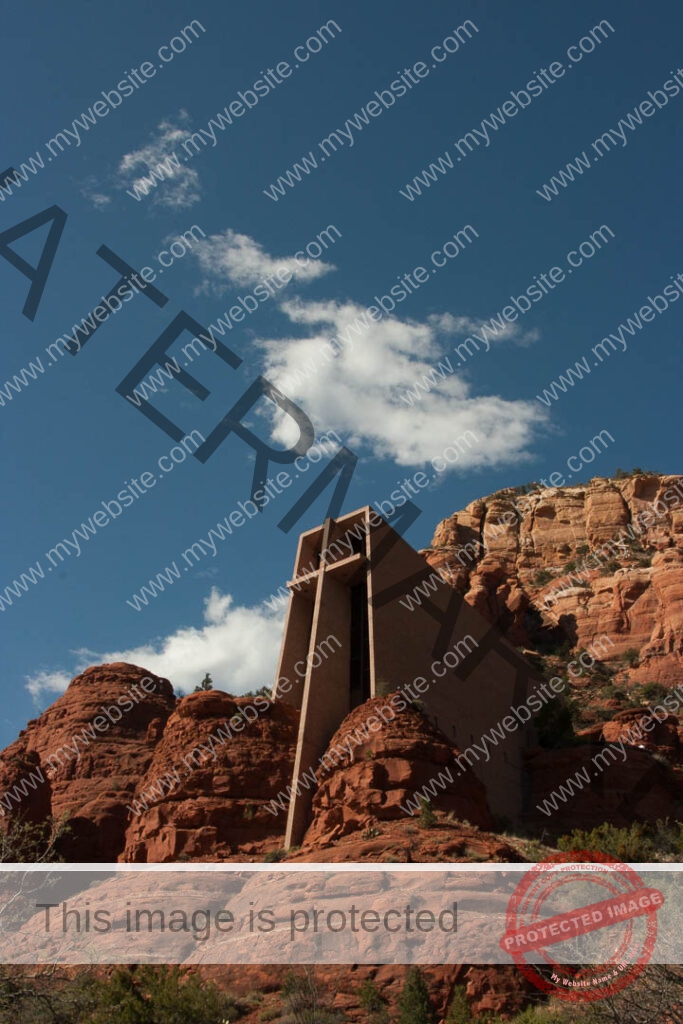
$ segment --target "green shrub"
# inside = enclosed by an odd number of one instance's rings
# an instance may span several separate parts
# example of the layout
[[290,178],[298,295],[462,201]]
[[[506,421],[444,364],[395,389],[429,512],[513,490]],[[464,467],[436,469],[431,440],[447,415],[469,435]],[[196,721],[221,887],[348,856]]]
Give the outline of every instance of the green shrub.
[[448,1011],[446,1019],[446,1024],[468,1024],[473,1020],[466,997],[465,992],[465,986],[458,985],[454,987],[453,996]]
[[0,1021],[16,1024],[83,1024],[89,1022],[96,1002],[94,980],[89,970],[64,968],[53,965],[23,967],[0,965]]
[[269,700],[271,700],[272,694],[272,687],[264,685],[256,689],[247,691],[240,695],[241,697],[248,698],[253,698],[259,696],[265,697]]
[[[507,1024],[578,1024],[579,1018],[565,1015],[566,1008],[553,1008],[540,1005],[531,1005],[511,1019]],[[593,1019],[590,1014],[586,1012],[586,1005],[582,1004],[581,1024],[592,1024]]]
[[264,857],[264,862],[269,863],[278,862],[286,858],[287,852],[283,847],[269,851]]
[[614,671],[606,662],[596,661],[591,667],[590,672],[591,676],[597,679],[609,679],[614,675]]
[[420,796],[420,813],[417,819],[417,823],[420,828],[427,829],[433,828],[437,821],[436,815],[429,800],[423,796]]
[[214,984],[193,974],[182,973],[178,967],[144,965],[135,967],[118,967],[109,978],[94,980],[92,984],[95,1006],[93,1013],[87,1019],[89,1024],[149,1024],[222,1024],[225,1020],[236,1021],[249,1007],[241,1000],[220,992]]
[[59,850],[61,840],[68,836],[71,830],[64,819],[56,819],[50,816],[39,823],[31,822],[21,815],[16,815],[9,823],[5,830],[0,829],[0,863],[24,863],[57,862],[64,860]]
[[617,686],[612,683],[608,683],[607,686],[603,686],[600,692],[600,696],[605,700],[614,700],[622,705],[629,702],[629,699],[623,689]]
[[363,1008],[368,1012],[375,1012],[382,1009],[386,1005],[386,1001],[373,980],[368,978],[364,981],[359,990],[359,1000]]
[[602,722],[610,721],[613,716],[613,711],[605,708],[595,708],[589,712],[592,717],[593,721]]
[[641,692],[643,697],[650,702],[660,701],[669,694],[668,688],[662,684],[658,683],[647,683],[642,686]]
[[638,649],[634,647],[630,647],[623,652],[622,659],[631,667],[636,668],[639,662],[639,653]]
[[678,858],[683,850],[683,823],[677,822],[670,824],[668,820],[659,819],[655,824],[635,822],[626,828],[619,828],[606,822],[590,831],[576,829],[570,834],[561,837],[557,844],[559,849],[565,851],[576,849],[602,852],[623,861],[642,862]]
[[545,851],[543,846],[539,839],[535,838],[523,840],[523,850],[526,860],[532,862],[539,862],[542,858]]
[[543,586],[549,583],[553,580],[553,576],[548,570],[542,569],[535,574],[534,581],[534,585],[539,586]]
[[367,1015],[366,1020],[368,1024],[390,1024],[390,1020],[387,1008],[387,1001],[378,988],[372,979],[366,979],[361,986],[359,993],[359,999],[361,1004]]
[[569,745],[573,742],[575,737],[573,723],[576,711],[574,703],[569,699],[559,695],[555,699],[545,704],[534,720],[534,726],[537,733],[539,744],[546,749]]
[[548,634],[538,644],[544,655],[557,657],[565,661],[567,660],[572,649],[572,644],[568,637],[562,635],[559,629],[557,632]]
[[378,837],[382,834],[381,829],[375,826],[370,826],[364,830],[361,835],[361,838],[366,841],[371,840]]
[[337,1024],[340,1020],[340,1016],[328,1009],[324,997],[317,984],[312,970],[308,967],[299,972],[290,971],[286,976],[282,991],[284,1002],[284,1008],[287,1014],[283,1019],[282,1024]]
[[427,986],[421,971],[416,967],[410,967],[399,1000],[399,1014],[397,1024],[435,1024],[436,1017],[430,1003]]

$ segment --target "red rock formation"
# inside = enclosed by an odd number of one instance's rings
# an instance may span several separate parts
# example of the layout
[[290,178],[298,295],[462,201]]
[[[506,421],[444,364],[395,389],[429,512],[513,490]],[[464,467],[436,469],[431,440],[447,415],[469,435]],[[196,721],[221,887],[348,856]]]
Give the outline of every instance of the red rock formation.
[[474,861],[527,862],[518,849],[505,839],[456,819],[452,821],[446,816],[438,815],[436,823],[430,828],[419,828],[413,819],[405,817],[390,821],[368,817],[364,832],[356,831],[336,839],[323,838],[317,842],[311,832],[312,843],[307,841],[299,851],[288,853],[287,862],[346,863],[376,862],[403,863],[466,863]]
[[[585,485],[540,490],[520,496],[512,489],[475,502],[438,524],[431,547],[422,553],[487,619],[494,620],[506,606],[515,615],[515,625],[509,636],[513,642],[533,647],[539,612],[544,630],[563,630],[573,646],[587,647],[605,633],[613,643],[606,660],[619,659],[629,647],[639,649],[639,663],[630,673],[631,682],[661,682],[670,686],[683,681],[683,499],[674,489],[681,477],[645,475],[622,480],[595,479]],[[565,566],[573,561],[578,567],[567,573]],[[635,533],[633,541],[628,538],[629,525]],[[657,515],[648,507],[656,501]],[[540,572],[552,576],[548,583]]]
[[[570,832],[575,828],[590,830],[607,821],[620,828],[642,819],[654,822],[659,819],[683,820],[683,783],[678,776],[654,759],[648,751],[624,746],[625,760],[617,746],[595,765],[592,760],[603,748],[597,745],[530,751],[527,755],[530,782],[529,809],[525,819],[528,826],[555,836]],[[573,795],[556,801],[556,810],[550,808],[543,802],[569,780],[575,780],[577,772],[585,772],[588,777],[580,776]],[[547,814],[537,808],[546,806]]]
[[[67,860],[168,861],[178,859],[258,859],[282,842],[287,808],[274,817],[264,807],[291,783],[298,717],[287,705],[272,705],[232,738],[221,742],[217,731],[254,701],[210,690],[176,701],[170,683],[132,665],[116,664],[89,669],[0,756],[0,793],[6,794],[34,773],[17,808],[35,822],[50,814],[68,817],[72,830]],[[617,669],[616,682],[661,682],[669,686],[683,683],[683,501],[670,501],[665,515],[652,515],[633,544],[617,539],[653,501],[666,504],[678,477],[640,476],[622,481],[594,480],[588,485],[543,490],[520,497],[510,490],[475,502],[441,523],[425,556],[490,621],[506,607],[515,617],[509,640],[532,650],[549,637],[569,639],[573,647],[586,647],[605,633],[615,645],[604,653]],[[384,702],[380,697],[352,711],[331,741],[330,751],[346,749],[349,755],[330,759],[313,802],[313,819],[301,850],[288,859],[307,861],[441,861],[521,859],[514,842],[485,831],[493,827],[483,787],[470,772],[458,778],[455,747],[416,711],[409,709],[362,739],[358,730]],[[633,727],[647,709],[620,710],[608,702],[615,714],[582,732],[583,746],[528,751],[530,824],[550,834],[600,825],[607,819],[621,826],[637,818],[683,818],[683,786],[662,761],[683,762],[683,728],[670,713],[633,745]],[[520,1011],[528,998],[528,986],[515,969],[456,965],[425,968],[436,1010],[445,1016],[455,985],[464,985],[473,1014],[506,1016]],[[319,971],[320,984],[351,1021],[366,1021],[357,995],[361,982],[371,976],[394,1008],[407,971],[401,965],[356,968],[327,966]],[[201,968],[235,992],[259,989],[273,996],[244,1020],[260,1020],[264,1009],[282,1004],[279,993],[287,966]],[[436,827],[422,830],[400,805],[449,769],[454,783],[434,790],[433,804],[439,812]],[[588,768],[590,783],[550,818],[535,807],[583,768]],[[102,712],[147,676],[155,685],[114,723]],[[626,761],[617,753],[611,770],[595,773],[592,759],[604,746],[626,742]],[[635,647],[638,661],[626,668],[622,655]],[[158,784],[177,770],[178,784]],[[350,733],[361,739],[345,747]],[[92,727],[98,716],[105,727]]]
[[24,814],[37,821],[49,814],[66,819],[69,829],[65,849],[68,859],[87,861],[113,861],[123,848],[130,800],[155,751],[150,733],[163,727],[176,702],[170,682],[131,664],[117,663],[90,668],[72,681],[68,689],[39,718],[29,722],[16,741],[4,751],[0,760],[0,792],[7,794],[33,771],[36,788],[26,786],[26,794],[8,815]]
[[[279,702],[261,711],[251,698],[234,698],[220,691],[194,693],[181,700],[166,725],[145,775],[140,781],[135,796],[142,813],[131,818],[124,855],[124,860],[163,862],[185,858],[225,859],[237,853],[240,846],[285,834],[286,810],[275,817],[264,806],[291,782],[299,714],[289,706]],[[150,804],[143,810],[142,799]]]
[[675,715],[666,713],[663,708],[655,706],[656,718],[651,715],[646,708],[622,710],[616,713],[611,720],[602,724],[599,737],[602,742],[619,744],[622,739],[626,748],[637,747],[662,756],[672,763],[677,762],[681,759],[681,743],[679,737],[679,718]]
[[[0,793],[30,779],[19,809],[35,821],[51,814],[70,818],[73,859],[169,860],[179,857],[258,857],[280,842],[286,814],[270,815],[264,806],[290,784],[298,715],[278,703],[223,744],[216,731],[250,702],[213,691],[194,694],[178,703],[167,680],[150,677],[155,684],[113,724],[103,711],[146,675],[143,669],[126,664],[88,669],[0,758]],[[506,607],[514,613],[511,640],[537,651],[549,637],[569,639],[573,647],[588,646],[604,633],[614,643],[604,654],[619,671],[613,681],[631,686],[638,681],[683,682],[683,501],[675,501],[678,477],[640,476],[620,481],[597,479],[582,486],[541,490],[520,497],[510,490],[476,502],[440,523],[425,558],[443,570],[471,603],[492,620]],[[417,713],[408,710],[358,743],[321,778],[305,848],[331,856],[341,838],[353,839],[354,849],[337,850],[338,856],[364,856],[363,831],[406,818],[400,805],[454,764],[455,748]],[[435,805],[486,829],[492,826],[483,789],[470,772],[458,778],[434,794]],[[585,764],[584,754],[571,750],[530,753],[532,806]],[[657,753],[676,765],[681,761],[681,727],[671,715],[638,743],[649,753],[634,751],[623,774],[635,783]],[[608,701],[615,717],[590,728],[584,737],[595,747],[624,738],[640,710],[618,711],[619,704]],[[380,704],[379,700],[354,710],[330,744],[339,750]],[[577,802],[584,820],[603,820],[617,797],[596,800],[595,787]],[[679,795],[662,779],[651,805],[669,816]],[[379,839],[372,856],[400,845],[397,828],[391,827],[391,842]],[[640,532],[631,543],[623,534],[638,518]],[[449,849],[456,860],[463,843],[454,836]],[[622,657],[629,647],[638,653],[628,667]],[[641,518],[652,502],[663,513]],[[565,570],[568,560],[578,564],[571,579]],[[416,855],[437,855],[423,843]],[[594,700],[595,685],[590,684],[586,701]],[[32,789],[30,774],[41,781]]]
[[321,780],[313,802],[313,820],[305,838],[304,848],[320,846],[379,822],[406,818],[402,805],[435,779],[441,780],[434,788],[433,806],[484,828],[491,828],[492,822],[483,785],[470,773],[459,779],[454,759],[459,752],[433,725],[418,712],[409,708],[399,713],[376,731],[369,730],[367,723],[371,716],[381,722],[379,711],[387,702],[380,696],[352,710],[332,738],[323,765],[319,772]]
[[[429,989],[432,1004],[439,1017],[446,1017],[456,986],[464,988],[470,1011],[475,1019],[480,1016],[485,1020],[511,1017],[521,1012],[529,1002],[538,1000],[538,990],[513,966],[442,965],[422,967]],[[370,978],[387,1001],[391,1013],[395,1014],[408,969],[405,965],[360,966],[326,965],[313,969],[313,976],[325,1002],[334,1010],[344,1013],[353,1024],[367,1024],[368,1016],[360,1001],[360,988]],[[250,967],[205,967],[201,972],[220,986],[243,997],[256,990],[264,993],[264,1000],[253,1013],[241,1018],[244,1024],[254,1024],[265,1019],[263,1011],[282,1009],[281,989],[290,967],[282,964]]]

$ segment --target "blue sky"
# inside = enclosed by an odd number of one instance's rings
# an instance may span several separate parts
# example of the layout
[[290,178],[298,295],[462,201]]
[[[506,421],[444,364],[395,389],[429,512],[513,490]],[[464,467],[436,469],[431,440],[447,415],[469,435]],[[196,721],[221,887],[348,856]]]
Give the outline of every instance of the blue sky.
[[[659,314],[595,368],[591,349],[683,271],[678,228],[682,92],[629,128],[618,124],[678,70],[681,11],[676,3],[588,3],[426,3],[253,5],[127,3],[115,9],[77,0],[65,8],[39,3],[5,13],[1,46],[6,83],[4,169],[42,153],[46,166],[0,203],[0,233],[56,203],[69,215],[35,319],[21,315],[30,282],[6,260],[0,260],[4,340],[1,385],[91,312],[119,275],[95,254],[103,243],[138,269],[153,267],[175,237],[198,224],[206,238],[155,280],[169,300],[162,310],[139,294],[101,327],[75,359],[66,355],[0,407],[5,469],[4,587],[38,562],[49,569],[46,553],[141,473],[154,472],[157,483],[3,611],[6,687],[0,742],[8,742],[80,666],[114,655],[129,656],[186,688],[210,669],[217,684],[234,692],[271,681],[282,619],[262,603],[290,575],[297,532],[323,519],[330,491],[315,502],[288,536],[275,525],[334,453],[321,462],[139,612],[125,602],[189,547],[250,496],[254,452],[233,435],[203,464],[191,457],[165,475],[156,466],[175,443],[114,390],[181,309],[206,327],[331,224],[341,233],[334,246],[229,332],[229,344],[244,361],[236,370],[205,351],[192,372],[212,392],[203,404],[175,381],[150,402],[186,430],[208,434],[259,373],[280,382],[416,266],[428,269],[425,282],[345,350],[287,392],[310,416],[317,436],[333,428],[359,458],[343,511],[386,498],[400,481],[426,469],[432,481],[415,500],[423,512],[407,536],[416,547],[427,544],[439,519],[500,487],[566,472],[567,460],[604,429],[615,440],[571,482],[637,465],[679,473],[681,303]],[[412,407],[398,396],[554,266],[568,271],[567,257],[604,224],[613,235],[490,345],[482,349]],[[188,161],[181,143],[283,61],[292,72],[222,130]],[[48,162],[46,143],[148,60],[138,88]],[[548,87],[458,161],[457,142],[544,70]],[[322,162],[319,145],[409,68],[413,86],[353,134]],[[591,373],[548,406],[534,397],[588,353]],[[176,150],[180,169],[138,201],[130,195],[134,181]],[[293,443],[287,422],[256,410],[247,425],[277,448]],[[466,428],[480,439],[451,469],[435,475],[429,464]],[[319,165],[275,201],[263,192],[312,151]],[[446,153],[454,165],[410,202],[400,190]],[[587,168],[548,202],[536,191],[583,153]],[[478,236],[435,273],[431,256],[467,224]],[[468,18],[479,30],[434,67],[430,52]],[[195,19],[204,30],[162,67],[157,53]],[[12,243],[16,252],[35,265],[48,228]],[[614,127],[614,149],[598,160],[592,142]],[[340,29],[317,52],[316,31],[332,19]],[[605,18],[613,29],[591,50],[590,31]],[[566,71],[568,48],[587,38],[583,58]]]

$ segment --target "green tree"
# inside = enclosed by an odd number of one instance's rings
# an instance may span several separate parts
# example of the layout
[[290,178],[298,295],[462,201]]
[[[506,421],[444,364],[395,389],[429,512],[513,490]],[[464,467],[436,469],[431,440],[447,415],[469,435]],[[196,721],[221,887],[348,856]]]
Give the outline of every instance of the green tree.
[[0,831],[0,863],[25,863],[58,862],[64,859],[59,850],[60,841],[71,832],[64,818],[59,819],[49,816],[39,823],[31,822],[20,814],[11,819],[6,829]]
[[373,980],[368,978],[363,983],[359,991],[359,997],[360,1003],[367,1015],[367,1024],[389,1024],[390,1020],[387,1008],[387,1001]]
[[470,1024],[472,1017],[466,997],[465,992],[465,988],[462,984],[454,987],[452,998],[446,1019],[447,1024]]
[[220,992],[214,984],[181,970],[177,967],[144,965],[136,968],[122,967],[115,970],[109,979],[98,986],[96,1008],[88,1024],[110,1024],[115,1021],[119,1024],[221,1024],[226,1019],[232,1021],[241,1016],[245,1008],[234,997]]
[[213,689],[213,683],[211,675],[207,672],[204,678],[198,686],[196,686],[193,692],[197,692],[210,691]]
[[56,965],[32,966],[23,967],[0,965],[0,1021],[15,1024],[78,1024],[82,1021],[89,1021],[94,1002],[92,991],[92,977],[89,972],[73,974],[73,968],[64,970]]
[[318,985],[311,967],[306,967],[300,972],[289,971],[285,979],[282,992],[286,1014],[282,1020],[282,1024],[337,1024],[340,1020],[339,1014],[329,1011],[325,996]]
[[397,1024],[435,1024],[436,1017],[430,1003],[428,989],[422,973],[417,967],[410,967],[399,1000],[399,1014]]
[[573,743],[575,737],[573,725],[572,703],[566,698],[559,695],[553,701],[545,704],[534,720],[534,724],[540,745],[547,749],[569,745]]

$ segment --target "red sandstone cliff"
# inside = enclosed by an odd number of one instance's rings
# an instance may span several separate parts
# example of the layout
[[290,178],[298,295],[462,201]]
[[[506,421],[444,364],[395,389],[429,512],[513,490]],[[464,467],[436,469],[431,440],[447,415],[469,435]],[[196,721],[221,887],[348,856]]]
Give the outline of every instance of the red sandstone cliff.
[[335,754],[326,761],[331,766],[323,776],[313,802],[313,820],[305,838],[304,848],[318,848],[364,828],[372,830],[378,823],[405,819],[408,800],[415,804],[414,794],[441,773],[446,788],[436,793],[433,802],[435,807],[483,828],[491,828],[493,823],[487,803],[485,788],[474,776],[467,773],[459,783],[450,770],[459,751],[428,721],[418,711],[406,709],[376,732],[369,731],[359,744],[348,739],[361,736],[363,724],[387,702],[381,696],[367,702],[350,713],[331,740],[328,750]]
[[[254,703],[248,698],[234,698],[217,690],[192,694],[181,700],[165,726],[145,775],[139,781],[133,806],[142,813],[131,815],[122,859],[130,861],[170,861],[185,858],[229,859],[246,844],[271,839],[270,848],[281,845],[285,824],[285,816],[274,817],[263,806],[292,781],[299,713],[284,703],[273,704],[251,721],[244,717],[244,728],[227,740],[227,722]],[[140,802],[150,796],[148,810]]]
[[660,682],[670,686],[683,681],[683,477],[642,475],[621,480],[595,479],[588,484],[519,494],[514,488],[477,501],[438,524],[431,547],[422,553],[487,619],[495,619],[505,607],[515,615],[514,641],[534,648],[541,632],[559,629],[574,647],[586,647],[606,633],[614,644],[605,657],[615,662],[630,648],[638,649],[638,664],[629,671],[633,682]]
[[[33,773],[35,784],[24,784],[25,796],[6,817],[19,814],[37,822],[49,815],[69,820],[66,858],[81,861],[110,861],[123,847],[130,815],[127,807],[153,756],[156,745],[176,702],[170,682],[131,664],[117,663],[88,669],[72,681],[67,691],[36,719],[29,722],[16,741],[0,754],[0,793],[7,793]],[[111,718],[102,710],[116,706],[122,717],[113,723],[118,711],[110,711]],[[148,693],[141,686],[146,679]]]

